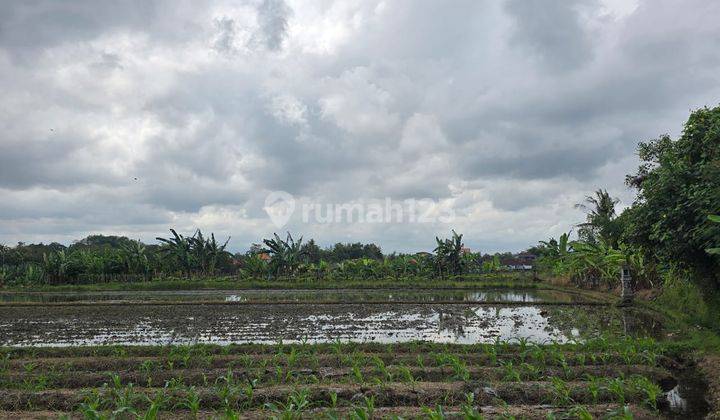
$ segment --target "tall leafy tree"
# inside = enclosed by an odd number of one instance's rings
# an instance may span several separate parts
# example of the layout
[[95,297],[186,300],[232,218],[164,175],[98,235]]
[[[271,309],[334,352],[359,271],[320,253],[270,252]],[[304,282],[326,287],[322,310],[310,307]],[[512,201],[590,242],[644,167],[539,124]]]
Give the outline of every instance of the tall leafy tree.
[[306,259],[310,263],[315,264],[319,264],[322,259],[322,251],[319,246],[315,243],[314,239],[310,239],[308,242],[303,245],[302,249]]
[[667,263],[692,270],[698,274],[694,276],[703,290],[710,291],[720,289],[720,264],[717,258],[704,251],[720,243],[720,225],[708,219],[707,214],[718,214],[720,209],[720,107],[696,109],[690,116],[680,137],[676,140],[663,136],[655,140],[639,144],[638,153],[642,163],[636,173],[627,177],[627,183],[638,190],[637,200],[626,215],[625,241],[640,248],[648,255]]
[[9,247],[3,244],[0,244],[0,266],[4,266],[6,261],[6,256],[10,255],[11,250]]

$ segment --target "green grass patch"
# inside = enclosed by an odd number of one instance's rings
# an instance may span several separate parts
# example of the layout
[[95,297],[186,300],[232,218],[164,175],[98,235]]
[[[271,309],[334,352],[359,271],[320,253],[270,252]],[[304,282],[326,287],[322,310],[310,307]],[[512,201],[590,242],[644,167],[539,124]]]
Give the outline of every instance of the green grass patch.
[[539,283],[533,281],[531,275],[518,273],[494,273],[496,274],[456,276],[444,279],[438,278],[414,277],[363,279],[354,278],[344,279],[322,279],[302,277],[297,278],[265,279],[226,277],[196,278],[162,278],[144,282],[116,282],[89,284],[46,285],[36,285],[28,287],[9,287],[3,290],[12,291],[55,292],[112,291],[150,291],[173,290],[212,290],[235,289],[357,289],[380,288],[478,288],[537,288]]

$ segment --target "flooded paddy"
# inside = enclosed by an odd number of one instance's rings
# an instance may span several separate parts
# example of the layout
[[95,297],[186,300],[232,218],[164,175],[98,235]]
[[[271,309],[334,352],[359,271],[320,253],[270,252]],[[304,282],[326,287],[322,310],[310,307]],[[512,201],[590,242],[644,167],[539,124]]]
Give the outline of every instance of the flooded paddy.
[[[515,339],[525,339],[536,343],[563,342],[601,335],[616,335],[658,336],[664,333],[661,320],[652,314],[635,310],[623,310],[591,300],[586,301],[578,295],[550,290],[493,290],[489,291],[443,290],[439,291],[359,290],[323,291],[254,290],[240,291],[82,293],[74,303],[70,300],[74,294],[16,294],[14,303],[0,305],[0,346],[60,346],[110,344],[151,344],[238,343],[315,342],[348,341],[389,343],[421,340],[435,342],[470,344]],[[58,305],[49,302],[66,302]]]
[[[152,411],[153,395],[163,395],[164,411],[183,418],[188,398],[194,398],[197,418],[217,418],[230,410],[254,418],[267,418],[276,413],[266,403],[283,404],[292,399],[305,398],[313,404],[303,412],[312,418],[327,413],[347,414],[371,400],[377,417],[397,415],[422,417],[428,408],[443,405],[455,419],[468,409],[468,395],[472,395],[474,409],[491,419],[508,413],[525,418],[574,417],[579,407],[597,419],[628,410],[637,418],[697,418],[710,411],[704,397],[707,386],[691,365],[665,356],[658,341],[626,340],[622,337],[667,337],[662,316],[635,308],[621,308],[583,294],[537,289],[499,290],[244,290],[210,291],[53,293],[5,293],[0,308],[0,368],[0,417],[78,413],[92,403],[108,413],[129,400],[137,412]],[[228,393],[246,383],[252,384],[252,393]],[[191,346],[195,344],[239,344],[232,346]],[[106,386],[111,371],[112,387]],[[482,344],[470,347],[451,344]],[[596,394],[587,391],[596,385]]]
[[496,289],[478,290],[456,289],[367,289],[363,290],[353,289],[335,289],[321,290],[293,289],[243,290],[233,290],[152,291],[109,291],[87,292],[8,292],[0,293],[0,303],[24,303],[105,302],[243,302],[253,303],[292,302],[502,302],[563,303],[585,303],[596,301],[582,295],[565,291],[538,289]]

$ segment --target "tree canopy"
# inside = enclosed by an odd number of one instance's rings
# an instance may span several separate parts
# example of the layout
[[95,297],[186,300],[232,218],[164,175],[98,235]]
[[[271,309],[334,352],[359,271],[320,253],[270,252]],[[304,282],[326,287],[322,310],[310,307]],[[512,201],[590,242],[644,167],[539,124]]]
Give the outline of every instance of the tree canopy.
[[647,254],[657,258],[697,272],[701,278],[712,280],[716,289],[720,284],[717,279],[720,266],[718,258],[704,251],[720,242],[720,224],[713,223],[707,216],[720,213],[720,107],[699,109],[691,114],[680,137],[675,141],[666,135],[652,141],[639,143],[638,154],[642,162],[636,174],[627,176],[627,183],[638,189],[638,196],[632,207],[622,215],[624,241],[639,247]]

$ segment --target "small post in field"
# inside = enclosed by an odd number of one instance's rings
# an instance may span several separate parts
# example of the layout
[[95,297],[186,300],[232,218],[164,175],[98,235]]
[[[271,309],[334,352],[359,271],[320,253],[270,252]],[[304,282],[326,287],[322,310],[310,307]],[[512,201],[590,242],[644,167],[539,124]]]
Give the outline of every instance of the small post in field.
[[631,305],[634,299],[634,293],[632,285],[632,280],[630,268],[626,263],[621,266],[621,298],[620,305],[624,306]]

